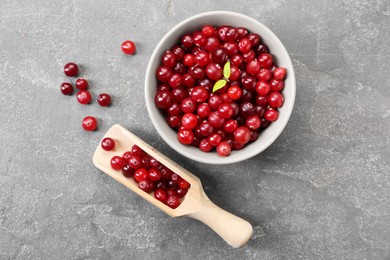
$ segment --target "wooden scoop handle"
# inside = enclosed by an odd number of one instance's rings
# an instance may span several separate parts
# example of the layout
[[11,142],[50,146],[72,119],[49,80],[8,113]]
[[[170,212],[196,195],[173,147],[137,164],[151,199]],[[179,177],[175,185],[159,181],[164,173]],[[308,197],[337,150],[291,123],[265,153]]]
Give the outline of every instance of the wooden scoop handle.
[[230,245],[235,248],[239,248],[243,246],[248,242],[252,235],[253,229],[250,223],[245,220],[238,217],[222,209],[216,205],[205,196],[202,200],[201,205],[198,211],[188,214],[187,216],[200,221],[207,225],[213,230]]

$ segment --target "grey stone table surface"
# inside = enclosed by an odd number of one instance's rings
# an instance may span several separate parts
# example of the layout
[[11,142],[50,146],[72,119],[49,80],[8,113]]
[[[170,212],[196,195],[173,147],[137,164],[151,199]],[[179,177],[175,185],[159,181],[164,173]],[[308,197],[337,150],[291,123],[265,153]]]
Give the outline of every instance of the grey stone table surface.
[[[390,4],[389,0],[311,1],[233,1],[42,1],[0,0],[0,259],[390,259],[390,50]],[[256,157],[233,165],[211,166],[194,162],[173,151],[158,135],[148,118],[143,95],[145,67],[155,46],[165,33],[177,23],[195,14],[211,10],[231,10],[246,14],[262,22],[277,34],[291,55],[297,78],[297,95],[295,108],[287,128],[272,146]],[[123,125],[200,177],[206,192],[216,204],[250,221],[254,227],[254,236],[247,246],[239,250],[231,248],[210,229],[197,221],[185,218],[172,219],[94,167],[91,160],[92,153],[106,130],[116,122]],[[63,64],[73,60],[82,66],[82,75],[91,81],[93,95],[106,91],[113,95],[113,106],[107,109],[94,104],[81,107],[73,97],[61,96],[58,86],[66,79],[62,72]],[[98,132],[86,132],[81,129],[80,120],[88,114],[97,116],[101,122]],[[137,43],[138,53],[131,57],[121,54],[120,45],[124,39],[132,39]]]

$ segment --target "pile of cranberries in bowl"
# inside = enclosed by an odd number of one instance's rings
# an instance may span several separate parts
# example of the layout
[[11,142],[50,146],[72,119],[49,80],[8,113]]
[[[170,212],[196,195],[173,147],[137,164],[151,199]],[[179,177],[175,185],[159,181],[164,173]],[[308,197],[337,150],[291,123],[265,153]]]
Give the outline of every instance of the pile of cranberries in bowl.
[[[123,176],[127,178],[133,178],[141,190],[148,193],[152,196],[166,205],[174,209],[178,207],[187,193],[190,187],[190,183],[171,170],[156,159],[148,154],[137,145],[133,145],[129,151],[127,151],[122,155],[116,155],[112,157],[110,162],[111,168],[117,171],[122,171]],[[101,147],[106,151],[113,151],[115,147],[115,140],[109,137],[105,137],[101,142]]]
[[155,104],[164,114],[168,125],[177,132],[178,140],[181,144],[194,146],[205,152],[215,151],[221,156],[228,156],[232,150],[239,150],[257,140],[262,131],[279,118],[279,108],[285,103],[282,93],[287,72],[285,68],[278,67],[266,44],[262,42],[261,36],[250,32],[245,28],[225,25],[218,27],[206,25],[198,31],[183,35],[179,43],[163,53],[160,66],[156,69],[156,75],[158,82],[157,90],[154,99]]

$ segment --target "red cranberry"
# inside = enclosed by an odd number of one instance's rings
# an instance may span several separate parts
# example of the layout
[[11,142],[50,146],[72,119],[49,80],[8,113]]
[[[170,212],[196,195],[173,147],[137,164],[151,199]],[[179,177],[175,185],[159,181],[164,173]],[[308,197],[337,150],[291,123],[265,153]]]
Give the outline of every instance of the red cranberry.
[[67,95],[72,95],[73,93],[74,88],[73,87],[71,83],[65,82],[61,84],[61,89],[60,87],[62,94]]
[[271,85],[264,81],[258,81],[256,84],[256,91],[259,96],[267,96],[270,91],[271,87],[269,86]]
[[260,80],[268,82],[272,77],[272,72],[268,69],[266,69],[262,68],[256,76],[258,80]]
[[171,93],[173,98],[173,101],[179,103],[181,103],[184,99],[188,97],[188,94],[186,90],[183,89],[185,88],[179,87],[172,89]]
[[112,169],[117,170],[121,170],[123,166],[125,163],[124,159],[120,156],[115,156],[111,158],[111,163],[110,161],[111,167]]
[[194,67],[190,67],[189,70],[190,75],[191,75],[196,79],[200,80],[204,78],[205,76],[205,72],[203,68],[196,66],[192,66]]
[[206,36],[212,36],[214,33],[214,27],[210,25],[205,25],[202,29],[202,33]]
[[185,52],[183,48],[179,46],[173,46],[175,47],[171,48],[171,51],[175,54],[176,58],[177,61],[181,61],[183,59]]
[[209,143],[207,138],[205,138],[201,140],[199,145],[199,149],[204,152],[208,152],[212,150],[213,146]]
[[242,91],[240,87],[236,86],[231,86],[228,90],[227,94],[232,100],[236,100],[240,98],[242,94]]
[[238,54],[239,50],[238,44],[233,42],[227,42],[223,45],[225,49],[228,56],[231,57],[237,54]]
[[222,127],[224,123],[224,119],[218,112],[214,111],[210,113],[208,117],[208,120],[213,127],[216,128],[220,128]]
[[64,72],[66,76],[72,77],[76,77],[78,74],[78,68],[77,64],[76,64],[72,62],[71,63],[67,63],[64,67]]
[[96,118],[91,116],[88,116],[84,118],[82,122],[82,127],[85,129],[83,130],[89,131],[93,131],[97,128],[98,124]]
[[223,142],[222,142],[217,146],[216,150],[219,156],[225,157],[229,155],[231,152],[231,146],[225,141]]
[[251,135],[250,142],[253,142],[257,140],[259,136],[259,132],[257,131],[251,131]]
[[241,53],[246,53],[250,51],[252,46],[251,42],[248,38],[244,38],[240,40],[238,44],[238,47]]
[[253,77],[249,76],[246,76],[242,78],[242,84],[247,90],[252,91],[254,90],[256,85],[256,81]]
[[207,38],[205,44],[203,46],[204,50],[208,52],[212,52],[213,51],[221,45],[221,44],[217,37],[213,36],[211,36]]
[[247,38],[248,38],[251,42],[252,47],[253,47],[257,46],[260,42],[261,39],[259,35],[255,33],[250,33]]
[[183,75],[183,80],[182,84],[187,87],[193,87],[195,83],[195,79],[191,74],[187,73]]
[[263,53],[259,55],[259,62],[261,66],[262,67],[267,69],[271,67],[273,63],[273,59],[271,55],[267,53]]
[[261,124],[261,122],[260,118],[256,115],[253,115],[251,116],[246,119],[246,126],[251,130],[255,130],[259,128]]
[[176,115],[171,115],[167,116],[167,120],[166,118],[168,124],[171,128],[175,128],[179,126],[181,121],[181,117]]
[[178,141],[183,144],[187,144],[188,145],[192,143],[194,139],[194,135],[192,131],[190,130],[179,130],[178,135]]
[[218,64],[225,64],[227,60],[227,54],[224,48],[216,48],[212,53],[212,58],[213,62],[214,62]]
[[233,42],[237,40],[238,36],[238,33],[236,29],[234,28],[229,28],[226,32],[226,33],[225,37],[227,41]]
[[264,107],[268,105],[268,101],[266,97],[260,96],[256,96],[255,101],[256,105],[262,106]]
[[157,169],[152,168],[152,170],[151,168],[148,172],[147,178],[149,178],[147,179],[154,182],[160,180],[161,176],[161,172]]
[[128,160],[128,164],[134,169],[138,169],[142,167],[143,165],[142,159],[138,156],[137,155],[133,155],[131,156],[130,156]]
[[270,106],[270,107],[274,108],[278,108],[282,106],[284,101],[283,95],[278,92],[271,92],[268,97],[268,102]]
[[176,195],[180,198],[182,198],[187,194],[188,190],[188,189],[177,188],[176,191]]
[[138,146],[137,145],[133,145],[131,150],[132,154],[138,156],[142,158],[144,155],[145,157],[145,152]]
[[242,144],[249,142],[251,134],[250,135],[250,130],[245,126],[239,126],[234,133],[234,137],[236,141]]
[[227,133],[231,133],[233,132],[238,128],[238,124],[236,120],[232,119],[230,119],[226,121],[223,127],[224,131],[229,132]]
[[256,59],[253,60],[248,63],[247,62],[246,70],[249,74],[253,75],[257,74],[260,70],[260,65]]
[[127,40],[122,43],[121,48],[123,52],[124,53],[128,55],[130,55],[134,54],[136,50],[136,46],[135,43],[129,40]]
[[239,105],[237,103],[233,102],[231,104],[230,102],[230,106],[233,108],[234,114],[233,112],[233,116],[237,116],[239,112]]
[[205,42],[206,39],[204,35],[200,32],[194,32],[192,36],[194,44],[197,46],[202,46]]
[[203,87],[202,86],[198,86],[194,88],[191,93],[191,97],[194,101],[198,103],[202,103],[206,101],[208,99],[209,95],[208,91]]
[[243,89],[242,90],[241,103],[244,102],[251,102],[253,98],[253,96],[252,92],[248,90],[245,88]]
[[208,101],[208,103],[211,109],[213,110],[217,110],[218,108],[222,103],[223,102],[221,97],[219,95],[215,95],[215,94],[211,96],[210,97]]
[[79,103],[85,105],[90,103],[92,98],[91,93],[86,90],[82,90],[77,93],[77,99]]
[[197,113],[201,118],[205,118],[206,117],[210,114],[211,110],[209,105],[206,103],[202,103],[204,104],[200,104],[197,109]]
[[155,187],[158,189],[161,189],[166,190],[168,187],[168,182],[164,179],[165,180],[161,179],[155,183]]
[[193,44],[193,40],[191,36],[188,34],[187,34],[183,36],[181,41],[182,45],[186,48],[190,48]]
[[272,122],[276,121],[278,118],[279,114],[277,110],[270,109],[265,112],[264,117],[267,121]]
[[209,122],[205,121],[206,122],[202,122],[199,127],[200,131],[199,129],[201,135],[206,137],[210,135],[214,132],[214,128],[213,127]]
[[179,206],[181,202],[180,203],[180,198],[178,196],[174,195],[169,195],[166,204],[170,207],[174,209],[178,207]]
[[148,193],[152,191],[153,191],[154,186],[153,183],[147,180],[143,180],[138,183],[138,187],[142,190]]
[[101,146],[105,151],[109,151],[113,150],[115,146],[115,142],[112,138],[108,137],[104,138],[101,142]]
[[151,158],[149,163],[150,167],[157,169],[159,169],[161,165],[161,164],[156,158],[152,157]]
[[257,105],[255,107],[255,115],[256,115],[260,118],[262,118],[263,117],[265,112],[265,108],[263,106]]
[[232,117],[234,112],[233,108],[228,103],[224,103],[219,106],[218,111],[221,117],[226,119]]
[[191,113],[187,113],[185,114],[184,114],[181,120],[181,124],[184,128],[189,130],[193,129],[197,126],[198,122],[197,116]]
[[142,168],[141,168],[137,170],[136,170],[133,177],[134,177],[135,181],[140,182],[146,180],[148,175],[148,171],[146,169]]
[[183,78],[181,74],[177,73],[176,73],[172,75],[168,82],[169,86],[173,88],[175,88],[181,85],[182,83]]
[[163,54],[162,59],[163,66],[164,64],[166,67],[171,68],[175,65],[177,61],[176,60],[176,56],[173,52],[169,51],[167,51]]
[[234,55],[231,60],[231,63],[235,66],[239,67],[242,63],[243,62],[243,58],[242,56],[237,54],[238,55]]
[[215,134],[210,135],[208,139],[209,144],[211,144],[213,146],[217,146],[221,143],[222,139],[221,135],[215,133]]
[[248,35],[248,31],[247,29],[242,27],[238,27],[237,30],[238,35],[238,39],[241,39],[247,36]]
[[98,96],[97,100],[100,106],[106,107],[110,105],[111,101],[111,97],[110,95],[106,93],[103,93]]
[[218,34],[219,39],[222,41],[226,41],[226,34],[229,28],[231,27],[224,25],[219,27],[217,32]]
[[158,80],[162,82],[166,82],[171,78],[172,74],[172,70],[165,66],[160,66],[156,71],[156,75]]
[[80,90],[86,90],[88,87],[88,82],[87,80],[83,78],[80,78],[76,80],[76,87]]
[[122,168],[122,174],[127,178],[131,178],[134,174],[134,170],[126,163],[125,163]]
[[163,189],[156,189],[154,192],[154,197],[158,200],[164,203],[166,202],[168,197],[166,193]]
[[248,52],[243,54],[243,58],[244,62],[248,62],[247,63],[254,59],[255,59],[255,54],[253,50],[251,50]]
[[222,69],[219,64],[211,63],[207,65],[205,69],[206,75],[212,80],[216,81],[222,78],[223,74],[222,73]]
[[184,74],[187,72],[187,68],[185,67],[183,63],[179,62],[177,62],[174,67],[173,70],[175,73]]
[[210,57],[209,53],[208,53],[204,51],[199,51],[195,56],[195,63],[199,65],[197,66],[203,67],[207,65],[209,62],[210,64]]
[[278,80],[284,80],[286,77],[287,72],[285,68],[281,67],[277,68],[273,71],[274,78]]
[[193,54],[185,54],[184,58],[183,59],[183,64],[188,67],[190,67],[194,66],[195,62],[195,58]]
[[262,118],[261,121],[261,128],[263,129],[267,128],[270,124],[272,122],[265,120],[267,119]]
[[272,78],[269,83],[270,83],[271,87],[271,91],[277,92],[281,92],[283,90],[284,86],[284,81],[281,81],[274,78]]
[[261,43],[257,46],[256,51],[258,55],[259,55],[263,53],[267,53],[269,52],[268,49],[267,45],[263,43]]
[[131,151],[126,151],[122,156],[125,161],[128,162],[128,161],[130,158],[130,157],[134,155]]
[[156,93],[155,98],[154,100],[157,107],[161,109],[165,109],[170,108],[168,107],[172,104],[172,100],[173,98],[171,92],[167,91],[160,91]]
[[185,113],[192,113],[194,112],[196,108],[196,104],[194,100],[190,98],[186,98],[182,101],[181,106],[181,110]]
[[252,103],[250,102],[243,102],[240,106],[240,110],[239,112],[242,117],[247,118],[252,115],[254,114],[254,107]]
[[173,103],[168,109],[167,111],[169,115],[176,116],[180,114],[181,112],[180,105],[177,103]]

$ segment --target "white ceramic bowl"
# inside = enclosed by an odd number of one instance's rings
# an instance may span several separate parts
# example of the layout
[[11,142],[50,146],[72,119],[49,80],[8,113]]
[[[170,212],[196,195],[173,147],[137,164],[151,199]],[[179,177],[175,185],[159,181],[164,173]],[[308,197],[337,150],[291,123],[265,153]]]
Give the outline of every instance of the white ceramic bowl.
[[[281,42],[273,32],[261,23],[254,19],[245,15],[239,13],[223,11],[214,11],[199,14],[189,18],[181,22],[169,31],[160,41],[154,51],[149,61],[145,78],[145,96],[147,109],[154,126],[163,139],[175,150],[181,154],[189,158],[199,162],[211,164],[226,164],[238,162],[252,157],[262,152],[274,142],[284,129],[289,119],[292,112],[295,99],[296,89],[295,75],[291,60],[285,48]],[[163,115],[154,104],[154,98],[157,87],[156,70],[161,62],[161,57],[164,51],[168,50],[179,42],[182,35],[201,29],[206,24],[217,26],[225,25],[229,25],[237,27],[244,27],[251,31],[259,34],[264,42],[269,48],[278,66],[287,68],[287,76],[283,93],[285,99],[284,104],[280,109],[279,118],[260,134],[258,140],[248,145],[243,150],[232,151],[230,155],[226,157],[219,157],[216,152],[206,153],[195,147],[183,145],[178,141],[176,132],[168,126]]]

